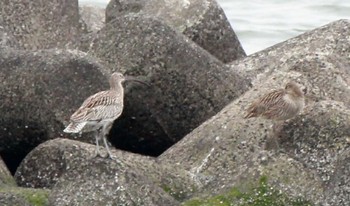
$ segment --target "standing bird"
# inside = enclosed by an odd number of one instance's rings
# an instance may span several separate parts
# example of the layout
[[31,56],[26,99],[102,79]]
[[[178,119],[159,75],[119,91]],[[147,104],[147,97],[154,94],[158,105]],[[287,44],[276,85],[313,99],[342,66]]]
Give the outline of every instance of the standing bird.
[[99,140],[102,138],[108,154],[106,155],[113,159],[112,155],[109,148],[106,138],[113,124],[114,120],[118,118],[121,114],[123,110],[124,103],[124,89],[122,83],[127,80],[134,81],[147,85],[146,83],[131,77],[125,77],[120,73],[116,72],[111,75],[110,80],[110,89],[108,90],[99,92],[91,96],[86,99],[78,110],[74,112],[70,118],[70,123],[64,130],[65,133],[74,133],[87,132],[94,131],[96,140],[96,151],[95,156],[99,155],[99,156],[103,157],[99,150]]
[[247,114],[246,114],[245,118],[258,117],[260,116],[266,119],[269,119],[277,121],[283,121],[291,118],[295,116],[303,109],[304,105],[304,96],[303,92],[295,82],[288,82],[284,89],[276,90],[266,94],[256,101],[251,104],[247,110]]

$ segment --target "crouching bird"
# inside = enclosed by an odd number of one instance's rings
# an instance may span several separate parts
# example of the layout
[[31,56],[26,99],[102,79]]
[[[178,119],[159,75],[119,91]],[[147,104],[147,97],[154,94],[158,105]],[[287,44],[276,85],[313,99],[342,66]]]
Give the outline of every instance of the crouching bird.
[[273,128],[273,133],[276,134],[276,123],[285,121],[294,117],[300,112],[301,112],[304,106],[304,93],[299,86],[299,85],[292,81],[286,84],[284,89],[275,90],[262,96],[251,104],[248,108],[246,113],[245,118],[260,117],[274,121]]
[[273,120],[277,121],[286,120],[291,118],[295,116],[303,109],[304,103],[304,96],[303,92],[298,85],[294,82],[288,82],[284,89],[276,90],[264,95],[260,98],[252,103],[247,110],[247,114],[246,114],[245,118],[258,117],[260,116],[264,118]]

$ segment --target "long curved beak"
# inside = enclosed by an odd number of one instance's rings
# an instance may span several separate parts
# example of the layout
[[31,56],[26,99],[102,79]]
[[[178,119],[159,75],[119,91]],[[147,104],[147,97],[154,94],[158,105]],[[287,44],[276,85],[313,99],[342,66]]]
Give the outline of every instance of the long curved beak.
[[134,77],[130,76],[125,76],[124,79],[125,77],[125,81],[132,81],[137,82],[146,86],[150,87],[150,84],[140,80]]

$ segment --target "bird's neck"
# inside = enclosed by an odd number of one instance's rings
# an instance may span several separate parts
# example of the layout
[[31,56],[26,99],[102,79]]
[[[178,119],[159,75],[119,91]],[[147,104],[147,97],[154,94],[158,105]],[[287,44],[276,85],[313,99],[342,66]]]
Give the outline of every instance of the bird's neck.
[[293,92],[289,94],[293,99],[302,99],[303,98],[303,94],[301,93],[297,93]]
[[112,82],[111,80],[110,84],[110,88],[111,90],[116,92],[121,93],[123,92],[123,86],[121,82]]

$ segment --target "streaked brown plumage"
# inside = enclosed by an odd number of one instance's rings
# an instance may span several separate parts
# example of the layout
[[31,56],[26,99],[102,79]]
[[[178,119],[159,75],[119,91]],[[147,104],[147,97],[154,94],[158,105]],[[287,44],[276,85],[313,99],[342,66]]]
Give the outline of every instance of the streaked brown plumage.
[[263,96],[259,99],[251,104],[247,111],[245,118],[258,117],[260,116],[267,119],[273,119],[271,120],[281,121],[289,119],[295,116],[303,109],[304,103],[304,95],[302,91],[298,85],[294,82],[290,82],[286,84],[285,89],[276,90],[269,93]]
[[125,77],[120,73],[116,72],[111,75],[110,82],[110,89],[108,90],[99,92],[87,98],[76,112],[73,113],[70,119],[70,123],[64,130],[64,132],[69,133],[74,133],[95,131],[96,145],[96,154],[101,156],[99,149],[99,141],[102,137],[109,157],[112,158],[112,155],[107,144],[106,137],[113,124],[114,120],[118,118],[121,114],[123,110],[124,89],[122,83],[126,80],[130,80],[145,83],[130,77]]

